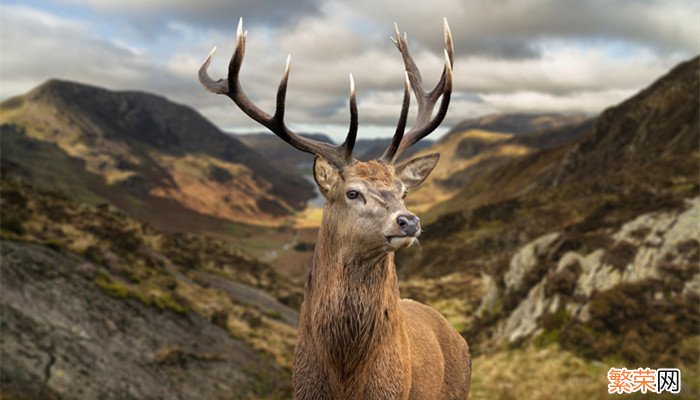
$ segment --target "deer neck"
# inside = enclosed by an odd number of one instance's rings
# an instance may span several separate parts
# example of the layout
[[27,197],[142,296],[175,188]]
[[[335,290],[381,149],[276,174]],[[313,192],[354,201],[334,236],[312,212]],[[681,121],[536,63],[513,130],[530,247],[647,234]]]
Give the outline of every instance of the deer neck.
[[305,291],[305,308],[302,322],[312,335],[320,356],[341,379],[349,379],[362,370],[382,346],[386,346],[400,334],[403,328],[403,317],[398,307],[399,294],[393,253],[373,252],[362,254],[349,254],[342,249],[343,237],[331,224],[322,224],[320,230],[313,261],[308,273]]

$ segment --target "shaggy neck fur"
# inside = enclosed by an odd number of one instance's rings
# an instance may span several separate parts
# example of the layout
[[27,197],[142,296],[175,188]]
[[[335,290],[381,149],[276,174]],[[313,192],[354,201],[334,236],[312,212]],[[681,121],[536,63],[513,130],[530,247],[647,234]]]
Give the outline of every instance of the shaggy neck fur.
[[362,382],[378,350],[395,336],[403,322],[403,318],[398,309],[399,294],[393,254],[380,249],[353,253],[347,237],[330,221],[324,218],[319,234],[313,261],[308,274],[305,290],[305,302],[307,306],[306,323],[316,345],[316,351],[339,389]]

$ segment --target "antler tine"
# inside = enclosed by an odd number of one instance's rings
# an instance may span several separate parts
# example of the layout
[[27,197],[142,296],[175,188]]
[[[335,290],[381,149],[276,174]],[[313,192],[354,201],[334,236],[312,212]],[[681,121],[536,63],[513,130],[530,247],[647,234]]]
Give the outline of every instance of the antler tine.
[[407,37],[406,33],[402,36],[397,25],[396,21],[394,24],[396,39],[391,38],[402,55],[405,65],[405,69],[409,76],[410,82],[419,105],[424,101],[424,93],[422,87],[422,77],[419,70],[408,49],[407,44]]
[[391,163],[402,140],[405,130],[410,104],[410,84],[408,72],[405,70],[405,81],[403,102],[400,116],[395,133],[390,144],[380,159],[382,162]]
[[359,124],[357,104],[356,97],[355,84],[354,79],[352,74],[349,75],[350,83],[350,95],[349,106],[351,118],[350,121],[350,126],[345,142],[341,145],[345,151],[346,157],[350,159],[352,158],[352,153],[355,143]]
[[[451,96],[452,86],[452,67],[454,59],[454,51],[451,33],[446,19],[444,19],[445,65],[440,79],[434,89],[429,92],[423,90],[421,76],[417,66],[409,52],[406,37],[400,35],[397,24],[395,25],[396,39],[392,39],[401,53],[418,105],[418,113],[415,124],[403,137],[390,163],[397,158],[408,148],[435,130],[443,120],[446,115]],[[437,101],[441,96],[442,98],[437,114],[432,118],[432,113]]]
[[354,146],[357,129],[357,109],[354,92],[354,84],[351,96],[351,126],[346,140],[342,145],[336,146],[329,143],[318,141],[300,136],[285,126],[284,119],[286,94],[290,68],[290,59],[288,55],[284,74],[278,88],[275,114],[271,116],[252,102],[245,93],[240,84],[239,75],[245,51],[247,32],[242,30],[242,19],[241,17],[237,30],[236,46],[228,67],[228,79],[212,80],[207,71],[215,52],[216,48],[211,51],[199,71],[199,80],[206,89],[217,94],[223,94],[232,99],[245,114],[267,128],[283,140],[301,151],[322,156],[339,169],[353,162],[352,151]]
[[[452,37],[450,29],[446,18],[444,18],[443,21],[444,38],[445,44],[445,50],[448,56],[450,68],[454,65],[454,50]],[[438,83],[435,88],[431,91],[429,95],[432,99],[436,100],[442,93],[444,89],[446,71],[444,70]]]
[[[394,158],[398,158],[404,151],[417,142],[434,131],[440,125],[447,113],[451,97],[452,85],[452,68],[449,62],[449,55],[445,50],[445,60],[446,64],[445,69],[443,90],[426,104],[424,111],[419,108],[416,123],[404,137]],[[439,109],[435,116],[431,119],[433,107],[441,94],[442,98]]]

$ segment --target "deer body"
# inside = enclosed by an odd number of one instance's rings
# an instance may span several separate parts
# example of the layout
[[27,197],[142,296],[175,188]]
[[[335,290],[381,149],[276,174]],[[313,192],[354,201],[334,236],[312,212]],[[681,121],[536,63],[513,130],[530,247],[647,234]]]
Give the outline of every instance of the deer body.
[[[308,272],[293,365],[293,381],[296,398],[305,400],[398,399],[464,399],[468,397],[471,375],[471,360],[466,342],[437,311],[414,301],[400,299],[393,252],[416,243],[421,231],[419,218],[407,210],[404,204],[407,189],[421,184],[438,163],[439,154],[429,154],[395,166],[394,161],[409,147],[436,129],[446,115],[452,88],[452,65],[454,58],[451,34],[445,20],[445,66],[440,80],[432,91],[423,90],[420,73],[408,50],[406,35],[401,36],[397,28],[394,42],[401,53],[406,68],[403,104],[398,124],[390,144],[380,159],[363,162],[352,157],[358,126],[357,107],[353,80],[351,75],[350,107],[351,121],[346,141],[338,146],[303,137],[290,130],[284,123],[285,100],[289,69],[289,58],[277,95],[277,108],[273,116],[264,112],[245,95],[239,81],[247,34],[239,26],[235,51],[229,65],[228,78],[215,81],[208,76],[207,69],[213,56],[213,50],[199,71],[199,79],[207,90],[230,97],[243,112],[298,149],[315,155],[314,178],[326,201],[313,260]],[[416,123],[404,135],[412,90],[418,103]],[[433,117],[433,109],[440,98],[439,108]]]
[[300,320],[299,334],[294,360],[294,385],[297,398],[302,399],[467,399],[471,365],[467,342],[451,328],[443,316],[433,309],[414,301],[400,299],[393,252],[354,263],[352,255],[338,252],[331,225],[323,220],[313,261],[308,273]]

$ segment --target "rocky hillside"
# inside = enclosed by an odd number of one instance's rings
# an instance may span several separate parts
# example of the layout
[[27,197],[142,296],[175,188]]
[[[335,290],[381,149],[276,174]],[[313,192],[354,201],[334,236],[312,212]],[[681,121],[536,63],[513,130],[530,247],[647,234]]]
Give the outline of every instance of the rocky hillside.
[[71,82],[51,80],[23,96],[12,98],[0,104],[1,141],[3,166],[29,178],[42,188],[61,191],[75,199],[92,203],[109,202],[133,216],[165,229],[183,231],[210,231],[220,227],[221,231],[232,221],[253,222],[270,221],[303,208],[307,199],[313,197],[313,189],[309,183],[293,171],[281,170],[231,136],[223,133],[191,108],[173,103],[162,97],[140,92],[115,92]]
[[[478,312],[480,316],[493,315],[501,307],[511,312],[497,325],[495,337],[514,343],[539,331],[563,337],[567,345],[595,354],[616,354],[620,352],[637,362],[648,362],[653,353],[677,356],[683,349],[678,345],[687,336],[695,334],[700,320],[695,306],[700,298],[700,233],[696,226],[700,218],[700,197],[694,197],[683,209],[644,214],[626,223],[606,237],[588,238],[588,244],[572,250],[577,238],[569,232],[555,232],[542,236],[523,246],[515,253],[502,277],[502,286],[488,278],[486,292]],[[582,328],[587,324],[592,324],[606,335],[594,338]],[[673,340],[661,340],[658,335],[668,336],[667,330],[673,333]],[[664,332],[660,332],[656,324],[665,324]],[[620,312],[618,305],[624,307],[624,312]],[[630,334],[635,340],[627,340]]]
[[194,313],[185,316],[151,307],[138,301],[121,299],[99,288],[89,278],[98,270],[87,261],[73,255],[42,246],[17,242],[2,242],[2,291],[0,298],[2,309],[2,398],[14,399],[120,399],[169,398],[190,399],[213,398],[243,398],[270,395],[278,386],[278,382],[287,378],[284,370],[244,342],[228,334],[225,329]]
[[[476,354],[525,343],[554,343],[584,358],[614,361],[625,365],[672,366],[681,368],[688,384],[685,398],[698,396],[698,358],[700,254],[698,162],[700,137],[698,72],[700,60],[696,58],[683,63],[627,101],[605,111],[580,138],[562,145],[549,147],[508,162],[471,181],[455,195],[430,211],[438,214],[421,238],[421,251],[398,256],[402,274],[444,283],[442,293],[451,293],[452,314],[467,316],[460,323]],[[480,283],[460,292],[458,286],[450,283],[470,280]]]
[[110,206],[93,206],[72,202],[60,193],[39,191],[14,174],[3,173],[0,185],[2,272],[0,301],[2,308],[1,374],[2,398],[68,398],[72,399],[179,398],[183,399],[285,397],[289,395],[291,357],[294,344],[301,290],[263,264],[240,252],[226,242],[197,236],[165,233],[133,220]]

